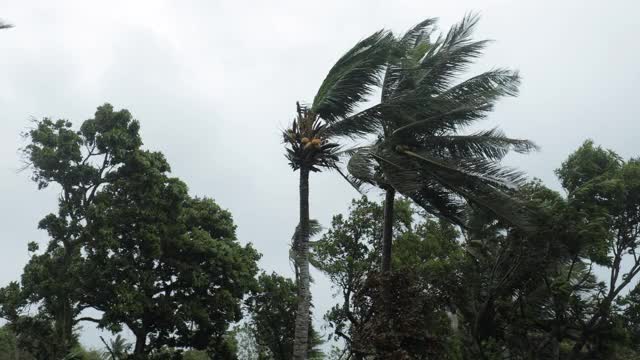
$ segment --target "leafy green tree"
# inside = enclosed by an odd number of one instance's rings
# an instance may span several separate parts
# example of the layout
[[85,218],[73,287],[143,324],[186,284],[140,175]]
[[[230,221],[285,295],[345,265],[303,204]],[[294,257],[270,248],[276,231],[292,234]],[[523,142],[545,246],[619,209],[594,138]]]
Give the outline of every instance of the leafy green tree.
[[[335,215],[332,220],[331,225],[321,239],[312,245],[312,264],[326,274],[343,300],[343,304],[337,304],[324,316],[333,331],[335,339],[345,341],[347,345],[348,352],[360,357],[362,343],[358,344],[353,335],[362,324],[368,320],[369,306],[360,307],[354,300],[356,295],[363,290],[365,279],[371,274],[375,273],[380,263],[380,240],[382,236],[383,225],[381,221],[383,217],[383,209],[379,204],[370,201],[365,197],[352,201],[348,216]],[[400,226],[393,227],[398,231]],[[397,204],[397,210],[402,205]],[[396,210],[396,215],[402,213]]]
[[[587,141],[565,161],[557,173],[564,187],[568,192],[568,202],[575,209],[589,218],[600,219],[605,225],[609,235],[602,244],[607,251],[607,259],[604,265],[610,272],[606,290],[596,296],[597,306],[584,325],[582,333],[574,345],[571,354],[572,358],[578,358],[589,341],[594,339],[594,330],[601,328],[611,320],[610,313],[615,301],[621,293],[636,277],[640,271],[640,259],[636,254],[640,239],[640,160],[632,159],[625,161],[612,151],[596,147],[592,141]],[[623,266],[626,258],[630,265]]]
[[[257,291],[249,296],[246,303],[250,318],[249,328],[252,332],[259,349],[258,359],[288,360],[292,359],[294,342],[295,322],[298,298],[296,293],[297,287],[293,281],[273,273],[269,275],[264,273],[258,277],[259,286]],[[318,360],[324,359],[324,355],[319,348],[323,343],[316,331],[310,326],[309,331],[309,340],[308,359]]]
[[379,82],[379,76],[385,65],[393,40],[392,34],[384,31],[379,31],[358,43],[337,61],[321,85],[311,105],[307,107],[297,104],[297,115],[290,127],[284,133],[284,141],[287,147],[286,156],[293,169],[300,171],[300,183],[299,187],[300,201],[299,236],[295,244],[296,266],[299,272],[298,287],[298,304],[293,353],[295,360],[307,359],[309,324],[310,297],[309,284],[309,263],[308,255],[310,224],[309,211],[309,173],[319,171],[324,168],[335,168],[338,157],[338,147],[337,138],[361,135],[369,131],[368,111],[356,112],[357,108]]
[[0,349],[1,359],[13,360],[20,359],[18,352],[17,343],[17,339],[13,331],[6,325],[0,328]]
[[530,141],[507,138],[498,128],[465,134],[462,130],[487,116],[500,97],[517,95],[519,80],[518,73],[507,69],[492,70],[457,83],[457,77],[481,54],[488,41],[472,41],[470,37],[478,20],[478,16],[468,15],[460,23],[453,26],[446,35],[431,41],[434,19],[428,19],[420,23],[396,40],[395,50],[387,67],[382,85],[381,100],[370,115],[370,122],[375,125],[373,133],[376,139],[372,144],[358,148],[349,161],[348,168],[356,184],[367,183],[385,190],[385,228],[383,233],[382,260],[383,271],[390,271],[393,207],[396,191],[410,198],[432,214],[463,224],[463,210],[466,202],[487,208],[502,216],[516,220],[513,203],[505,191],[520,181],[520,173],[500,166],[499,162],[510,149],[524,153],[536,148]]
[[96,199],[87,215],[88,219],[85,270],[83,302],[102,312],[102,317],[96,320],[100,326],[117,331],[123,325],[129,328],[136,337],[132,358],[142,359],[153,350],[165,347],[188,347],[220,353],[226,345],[225,336],[229,324],[241,319],[241,299],[254,286],[259,254],[249,245],[243,247],[238,243],[231,214],[221,208],[211,199],[190,198],[185,183],[168,176],[169,166],[161,153],[138,151],[129,156],[116,173],[117,180],[108,184],[96,195]]
[[[116,111],[108,104],[98,108],[94,118],[83,122],[79,130],[73,130],[70,121],[44,119],[35,123],[35,127],[26,134],[30,141],[24,152],[39,189],[54,184],[61,188],[58,212],[47,216],[39,224],[52,238],[43,252],[39,252],[37,244],[28,244],[32,255],[19,284],[12,284],[2,291],[2,311],[17,335],[19,342],[37,358],[61,358],[68,355],[77,344],[76,328],[83,321],[91,321],[109,330],[118,331],[125,325],[136,334],[135,357],[140,358],[163,346],[206,348],[219,359],[235,352],[225,335],[229,323],[241,319],[241,298],[255,283],[257,253],[249,246],[243,247],[238,244],[231,215],[209,199],[190,198],[185,183],[167,176],[169,166],[161,154],[140,150],[139,125],[126,110]],[[82,311],[90,308],[103,311],[99,319],[81,315]],[[28,312],[30,307],[38,310],[36,315]]]
[[[68,353],[60,344],[52,320],[43,314],[39,314],[32,316],[24,314],[20,314],[2,327],[0,342],[0,350],[4,350],[0,354],[5,354],[8,359],[31,360],[43,360],[50,359],[52,354],[62,357]],[[74,347],[77,343],[77,339],[74,339]]]
[[[112,180],[113,169],[121,165],[126,154],[140,146],[141,141],[138,135],[138,124],[126,110],[115,112],[109,104],[98,108],[94,118],[84,122],[80,130],[74,131],[69,121],[45,119],[35,122],[34,127],[24,135],[30,140],[23,152],[39,189],[52,185],[58,186],[61,191],[57,213],[49,214],[39,222],[39,227],[49,232],[50,240],[43,253],[38,253],[38,244],[30,243],[28,247],[32,255],[24,270],[20,284],[10,284],[3,300],[3,316],[12,323],[20,341],[24,340],[26,346],[44,358],[62,358],[77,342],[74,330],[82,319],[77,316],[88,306],[80,303],[81,290],[83,234],[86,223],[86,212],[90,203],[94,201],[98,188]],[[33,304],[39,313],[34,317],[25,311]]]
[[[138,134],[139,125],[126,110],[115,111],[108,103],[98,108],[93,118],[85,121],[79,130],[73,130],[71,122],[64,120],[55,121],[47,118],[35,122],[35,126],[25,135],[30,140],[24,151],[28,166],[33,172],[33,179],[41,189],[55,184],[61,192],[58,202],[58,212],[47,215],[40,222],[38,226],[49,234],[50,240],[43,252],[32,256],[24,271],[21,282],[21,295],[27,304],[36,304],[42,316],[40,320],[50,319],[57,340],[51,343],[59,345],[62,353],[48,354],[52,358],[58,358],[67,353],[75,344],[74,328],[83,320],[78,316],[88,305],[81,303],[83,274],[82,270],[83,262],[82,249],[86,242],[85,230],[87,222],[87,212],[100,188],[114,179],[114,169],[118,168],[129,154],[139,148],[142,142]],[[37,245],[29,244],[30,251],[37,251]]]
[[626,329],[628,330],[629,336],[629,342],[632,348],[636,353],[640,354],[640,285],[636,285],[634,289],[620,301],[623,309],[622,312],[622,320]]
[[[633,326],[628,326],[633,307],[621,300],[621,293],[637,274],[636,252],[639,226],[637,191],[637,166],[635,160],[622,161],[614,152],[597,147],[588,141],[566,160],[557,172],[567,194],[566,198],[535,181],[520,189],[518,196],[533,212],[537,232],[525,232],[495,218],[493,214],[476,210],[470,220],[475,223],[465,235],[466,258],[457,265],[459,275],[449,282],[456,285],[449,297],[455,302],[466,349],[471,357],[485,358],[509,356],[516,359],[615,358],[634,351],[627,340],[632,334]],[[607,282],[601,281],[594,270],[596,265],[609,269]]]
[[453,286],[443,287],[455,306],[460,335],[467,356],[471,358],[489,358],[509,356],[515,359],[561,358],[570,342],[574,340],[584,319],[594,306],[592,296],[602,289],[592,271],[591,262],[602,256],[595,251],[604,234],[589,230],[595,225],[588,224],[567,202],[560,194],[545,187],[537,180],[521,188],[518,195],[535,216],[531,220],[539,230],[535,232],[523,231],[497,219],[488,211],[475,210],[468,221],[475,223],[464,234],[465,257],[456,263],[457,272],[448,280]]
[[[448,334],[448,321],[446,317],[446,299],[441,292],[433,291],[434,284],[441,285],[445,283],[448,273],[455,270],[450,264],[456,264],[450,259],[460,256],[460,248],[456,242],[457,232],[451,225],[420,216],[409,200],[397,199],[394,208],[394,262],[398,272],[381,276],[378,271],[381,260],[380,241],[383,236],[383,206],[364,197],[353,201],[348,216],[338,215],[334,216],[330,227],[320,240],[313,244],[312,263],[327,275],[344,301],[333,307],[325,316],[337,339],[342,339],[346,344],[346,352],[356,359],[362,359],[368,356],[377,356],[381,359],[408,356],[415,358],[444,356],[451,350],[444,334]],[[386,286],[388,291],[380,291],[382,286]]]

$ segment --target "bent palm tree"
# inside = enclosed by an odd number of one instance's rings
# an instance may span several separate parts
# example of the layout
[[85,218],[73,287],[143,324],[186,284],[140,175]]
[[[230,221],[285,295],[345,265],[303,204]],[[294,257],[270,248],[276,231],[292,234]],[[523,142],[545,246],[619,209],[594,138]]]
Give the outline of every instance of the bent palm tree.
[[321,85],[310,107],[297,104],[297,115],[290,127],[283,133],[286,146],[286,156],[294,171],[300,170],[299,203],[300,216],[295,247],[295,265],[299,276],[298,283],[298,307],[296,315],[293,359],[299,360],[307,358],[310,296],[309,289],[309,244],[310,229],[309,210],[309,173],[319,171],[324,168],[336,168],[338,144],[334,140],[342,136],[351,137],[368,133],[374,129],[368,123],[367,111],[356,113],[356,108],[380,81],[380,75],[386,64],[389,52],[393,44],[393,37],[389,32],[379,31],[358,43],[336,62]]
[[480,54],[488,41],[471,41],[470,36],[478,20],[478,16],[468,15],[460,23],[453,26],[446,35],[431,43],[430,38],[433,19],[423,21],[397,40],[396,52],[385,73],[380,104],[370,122],[378,125],[376,129],[377,141],[353,152],[348,164],[348,169],[355,184],[369,183],[386,191],[383,240],[382,271],[389,271],[391,267],[391,256],[393,204],[396,191],[408,197],[429,212],[463,225],[462,212],[465,204],[481,206],[520,225],[525,223],[516,215],[518,209],[504,190],[521,181],[521,173],[500,166],[499,162],[509,150],[525,153],[537,148],[530,141],[507,138],[499,129],[493,129],[466,134],[460,133],[464,128],[486,117],[501,96],[516,96],[519,83],[518,73],[503,68],[486,72],[454,85],[455,78]]

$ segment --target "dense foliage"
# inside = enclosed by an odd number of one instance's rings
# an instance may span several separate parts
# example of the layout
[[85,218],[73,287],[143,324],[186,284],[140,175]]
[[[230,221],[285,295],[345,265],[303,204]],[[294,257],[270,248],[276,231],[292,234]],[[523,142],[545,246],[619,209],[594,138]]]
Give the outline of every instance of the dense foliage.
[[381,206],[364,198],[354,202],[348,217],[337,215],[322,239],[314,245],[314,264],[328,275],[343,298],[326,316],[336,337],[346,340],[346,352],[356,358],[371,356],[378,358],[545,359],[631,359],[638,356],[638,285],[639,259],[636,254],[640,236],[638,160],[624,161],[612,151],[603,149],[587,140],[556,172],[566,191],[566,197],[546,187],[539,181],[533,181],[521,187],[516,195],[535,216],[531,220],[537,231],[526,231],[505,222],[485,209],[469,209],[469,221],[458,231],[450,224],[423,216],[406,201],[396,202],[394,242],[394,272],[382,277],[376,270],[381,255],[375,249],[381,243],[383,212]]
[[[77,327],[84,321],[94,322],[100,327],[116,332],[126,326],[136,337],[130,358],[143,359],[167,347],[192,348],[208,351],[212,356],[223,358],[234,351],[226,335],[229,325],[242,318],[241,305],[245,294],[256,287],[258,253],[250,246],[241,246],[235,236],[235,228],[230,213],[222,209],[211,199],[189,197],[185,183],[168,176],[169,165],[161,153],[142,150],[138,124],[126,110],[116,111],[109,104],[98,108],[94,118],[87,120],[75,131],[70,121],[43,119],[26,135],[30,141],[24,150],[39,189],[55,184],[61,191],[58,212],[47,215],[40,223],[40,227],[48,232],[50,240],[42,252],[36,243],[28,244],[33,256],[26,266],[20,283],[15,282],[0,290],[1,312],[21,349],[38,359],[62,358],[77,346]],[[98,310],[100,317],[86,316],[87,309]]]

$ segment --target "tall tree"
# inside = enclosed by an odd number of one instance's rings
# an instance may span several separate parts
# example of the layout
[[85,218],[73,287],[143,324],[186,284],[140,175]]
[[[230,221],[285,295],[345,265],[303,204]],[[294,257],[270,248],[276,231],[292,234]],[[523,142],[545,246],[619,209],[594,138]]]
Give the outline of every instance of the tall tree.
[[592,141],[587,141],[565,161],[557,172],[563,186],[568,191],[568,204],[587,218],[599,220],[604,224],[608,236],[600,243],[607,256],[602,264],[610,270],[606,291],[596,297],[597,306],[584,325],[582,334],[573,347],[571,359],[579,358],[586,344],[593,339],[594,330],[600,328],[611,320],[610,313],[615,301],[640,272],[640,258],[637,253],[640,242],[640,160],[633,158],[627,161],[622,160],[615,152],[595,146]]
[[393,35],[384,31],[379,31],[358,43],[337,61],[321,85],[311,105],[307,106],[297,105],[297,115],[290,127],[283,133],[286,146],[286,156],[294,171],[300,170],[298,241],[295,242],[296,266],[299,272],[298,287],[298,302],[293,353],[295,360],[307,359],[310,299],[309,280],[309,259],[308,255],[310,226],[309,209],[309,173],[319,171],[323,168],[335,168],[338,159],[337,150],[339,146],[335,141],[340,137],[366,134],[371,129],[367,118],[369,111],[356,112],[357,107],[380,81],[380,74],[386,64],[388,55],[393,43]]
[[117,169],[117,180],[105,186],[98,195],[88,214],[87,237],[83,302],[102,312],[102,317],[96,320],[100,326],[116,330],[123,325],[127,326],[136,337],[132,358],[143,359],[151,352],[165,347],[190,347],[218,354],[224,351],[226,331],[230,323],[241,320],[241,299],[255,284],[258,254],[250,245],[241,246],[235,235],[235,228],[230,213],[222,209],[211,199],[193,199],[187,193],[187,186],[179,180],[168,176],[169,166],[162,154],[139,150],[129,156],[123,165]]
[[[85,233],[89,205],[93,203],[100,187],[114,180],[114,169],[122,165],[128,154],[138,149],[142,143],[138,133],[139,125],[126,110],[114,111],[111,105],[106,104],[98,108],[93,118],[85,121],[79,130],[73,130],[71,122],[64,120],[55,121],[48,118],[36,122],[34,127],[26,135],[30,141],[24,150],[25,156],[39,190],[54,184],[60,191],[57,213],[51,213],[40,221],[39,227],[47,231],[50,240],[43,253],[32,256],[24,271],[22,278],[22,293],[29,303],[38,305],[44,316],[51,317],[58,339],[57,343],[67,352],[74,345],[73,328],[82,320],[77,317],[87,306],[80,303],[82,275],[80,270],[83,262],[82,250],[86,240]],[[37,250],[37,245],[30,245],[30,250]]]
[[431,42],[434,19],[428,19],[418,24],[398,39],[383,81],[380,102],[369,115],[372,124],[376,124],[374,134],[377,138],[372,144],[357,149],[347,165],[356,186],[364,182],[378,187],[385,191],[385,215],[382,248],[382,271],[391,270],[391,247],[394,199],[396,191],[409,197],[430,213],[463,224],[462,211],[466,202],[485,207],[505,217],[515,218],[513,204],[504,190],[520,181],[520,173],[500,167],[498,162],[512,149],[523,153],[536,148],[530,141],[507,138],[500,130],[496,129],[465,133],[464,128],[486,117],[500,97],[516,95],[519,82],[518,72],[505,69],[492,70],[457,83],[457,78],[482,51],[488,41],[472,41],[471,35],[478,20],[478,16],[468,15],[444,35]]
[[[73,130],[70,121],[42,119],[26,134],[30,140],[24,151],[39,189],[55,184],[61,188],[58,212],[47,216],[39,224],[52,238],[41,253],[35,243],[28,244],[33,255],[25,268],[20,284],[13,284],[3,290],[2,313],[13,323],[19,340],[33,338],[34,348],[45,358],[63,358],[77,343],[75,328],[83,321],[91,321],[116,332],[126,324],[136,335],[135,355],[139,358],[164,345],[209,348],[219,357],[228,350],[224,334],[229,323],[240,319],[241,313],[240,302],[244,295],[255,283],[257,253],[249,246],[239,246],[231,215],[209,199],[190,198],[185,183],[168,176],[169,166],[162,154],[140,150],[139,125],[126,110],[116,111],[108,104],[98,108],[94,118],[84,122],[79,130]],[[102,310],[102,316],[98,319],[79,315],[88,308]],[[39,310],[35,316],[29,307]]]

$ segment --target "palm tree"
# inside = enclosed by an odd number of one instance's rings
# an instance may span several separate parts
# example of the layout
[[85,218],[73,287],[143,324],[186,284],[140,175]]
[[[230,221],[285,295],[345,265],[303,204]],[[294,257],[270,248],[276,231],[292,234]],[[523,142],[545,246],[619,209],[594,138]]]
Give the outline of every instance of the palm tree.
[[103,352],[102,358],[106,360],[121,360],[126,358],[128,354],[132,347],[131,343],[127,342],[119,333],[115,338],[110,340],[108,345],[103,337],[99,337],[105,346],[107,351]]
[[368,109],[357,113],[356,109],[373,89],[380,84],[382,71],[385,66],[394,41],[393,36],[388,31],[379,31],[359,42],[336,62],[321,85],[311,105],[304,106],[297,103],[297,115],[290,126],[283,134],[286,147],[286,156],[294,171],[299,170],[299,195],[300,199],[299,208],[298,239],[294,241],[295,263],[298,274],[298,307],[296,315],[293,359],[300,360],[307,358],[310,297],[309,286],[309,243],[310,229],[309,206],[309,173],[328,168],[336,168],[339,144],[335,140],[340,137],[352,137],[368,133],[374,129],[368,125]]
[[456,77],[481,53],[488,41],[471,41],[470,36],[478,20],[476,15],[467,15],[461,22],[453,26],[444,37],[440,37],[432,43],[430,39],[435,19],[428,19],[417,25],[396,41],[397,45],[384,77],[381,94],[381,101],[370,123],[376,123],[376,142],[354,150],[347,166],[353,182],[357,186],[366,183],[379,187],[386,192],[385,200],[382,263],[382,271],[391,271],[391,257],[393,205],[396,191],[408,197],[429,212],[462,225],[464,204],[486,208],[501,216],[521,225],[525,224],[522,217],[518,217],[518,206],[507,194],[509,188],[518,184],[521,179],[521,173],[500,166],[499,162],[509,150],[525,153],[537,148],[531,141],[507,138],[499,129],[493,129],[464,134],[461,130],[486,117],[501,96],[516,96],[519,83],[518,73],[507,69],[495,69],[455,84]]

